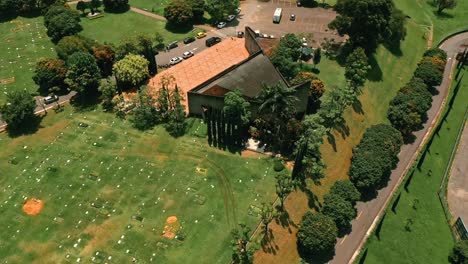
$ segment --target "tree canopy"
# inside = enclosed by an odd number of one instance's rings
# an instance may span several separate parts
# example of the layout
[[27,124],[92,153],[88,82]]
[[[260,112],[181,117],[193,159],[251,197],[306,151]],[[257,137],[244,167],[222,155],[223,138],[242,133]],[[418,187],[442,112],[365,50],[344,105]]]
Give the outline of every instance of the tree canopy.
[[239,0],[206,0],[205,3],[205,9],[209,14],[213,20],[217,21],[221,21],[225,19],[228,15],[233,14],[235,14],[235,10],[239,7]]
[[315,213],[307,212],[303,217],[297,234],[298,242],[298,246],[301,252],[308,255],[319,255],[326,254],[330,253],[334,251],[334,247],[336,243],[336,238],[338,234],[338,230],[335,223],[332,218],[323,214],[319,213]]
[[341,181],[336,181],[332,186],[329,193],[335,195],[337,195],[350,202],[354,205],[358,200],[360,200],[361,195],[352,182],[348,180],[339,180]]
[[233,120],[240,120],[243,125],[247,124],[250,120],[251,115],[250,108],[250,103],[245,100],[239,90],[234,90],[236,91],[231,91],[225,94],[224,99],[224,107],[223,109],[227,117]]
[[101,76],[99,69],[93,56],[88,53],[81,52],[77,52],[68,57],[67,63],[68,69],[65,81],[70,87],[70,89],[74,90],[83,95],[89,95],[97,92]]
[[44,23],[47,29],[47,35],[51,38],[53,42],[57,43],[61,39],[66,36],[74,35],[78,33],[83,29],[80,23],[80,19],[79,15],[68,8],[61,6],[53,6],[48,10],[44,16]]
[[127,11],[129,8],[128,0],[103,0],[103,3],[106,11],[115,12],[120,12]]
[[37,62],[33,78],[34,82],[39,85],[39,89],[42,94],[48,94],[52,92],[56,92],[55,88],[64,88],[67,69],[64,61],[57,59],[47,58],[43,58]]
[[345,75],[346,79],[349,80],[352,86],[355,87],[357,94],[360,94],[360,89],[364,84],[366,80],[367,74],[370,69],[367,56],[363,48],[358,47],[354,49],[352,53],[346,58]]
[[67,60],[69,56],[76,52],[86,52],[90,53],[92,51],[92,47],[96,45],[91,39],[78,35],[74,35],[72,36],[66,36],[61,39],[57,44],[55,48],[58,57],[63,60]]
[[340,231],[344,231],[350,228],[351,226],[350,222],[356,217],[356,210],[351,202],[346,200],[341,196],[333,193],[329,193],[324,196],[324,201],[321,213],[330,217],[334,220],[337,227]]
[[2,118],[8,125],[8,129],[12,131],[18,131],[23,129],[23,126],[30,126],[31,120],[35,118],[34,111],[36,107],[36,102],[33,96],[28,92],[24,90],[19,90],[8,93],[5,104],[0,107],[0,111],[2,114]]
[[193,21],[194,15],[192,10],[192,6],[187,1],[181,0],[171,0],[171,1],[164,9],[164,16],[168,21],[170,23],[175,24],[173,25],[183,26],[191,24]]
[[121,60],[115,63],[113,67],[113,71],[118,83],[121,88],[129,88],[138,86],[142,84],[149,77],[148,70],[148,66],[149,62],[144,58],[138,55],[131,54],[127,55]]

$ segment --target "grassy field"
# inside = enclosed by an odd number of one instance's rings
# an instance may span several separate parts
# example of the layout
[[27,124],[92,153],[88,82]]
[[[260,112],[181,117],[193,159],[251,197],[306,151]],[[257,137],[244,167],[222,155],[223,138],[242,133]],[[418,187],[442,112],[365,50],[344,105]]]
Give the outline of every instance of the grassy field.
[[[36,134],[12,139],[0,134],[0,170],[3,174],[0,178],[0,210],[1,220],[4,225],[0,232],[0,237],[9,239],[0,243],[0,254],[3,262],[18,263],[91,263],[93,257],[100,261],[104,258],[108,259],[107,263],[130,263],[133,257],[140,263],[191,263],[195,260],[199,263],[228,263],[231,255],[230,232],[237,222],[244,222],[254,229],[259,220],[254,210],[264,201],[272,201],[275,196],[273,165],[269,158],[254,156],[246,157],[208,147],[204,137],[206,128],[195,119],[189,135],[176,139],[169,136],[162,127],[144,133],[134,130],[127,121],[118,120],[115,116],[96,111],[76,113],[69,107],[61,114],[49,113],[42,123],[43,127]],[[43,200],[44,208],[38,215],[30,216],[21,211],[23,203],[31,197]],[[172,240],[161,236],[167,224],[179,238]],[[178,220],[174,225],[168,225],[165,220],[174,215]],[[177,224],[181,226],[180,232],[176,232]],[[82,127],[79,123],[86,123],[89,127]]]
[[161,15],[162,17],[164,14],[164,9],[166,6],[170,1],[171,0],[130,0],[129,3],[132,6]]
[[30,18],[19,17],[14,20],[0,23],[0,43],[2,44],[0,50],[0,105],[5,101],[7,93],[15,90],[26,89],[32,93],[36,92],[37,88],[32,79],[35,62],[42,57],[52,57],[56,55],[52,43],[47,36],[42,17]]
[[181,40],[188,36],[195,35],[198,29],[194,28],[194,31],[175,32],[169,31],[165,28],[166,23],[128,10],[127,12],[119,14],[105,13],[105,16],[101,18],[91,20],[83,17],[81,24],[84,28],[81,34],[92,39],[100,41],[102,43],[106,42],[109,43],[119,44],[121,40],[131,36],[143,33],[152,36],[157,32],[162,34],[166,43],[167,43],[177,40]]
[[[400,87],[410,79],[414,70],[426,47],[426,29],[411,19],[407,22],[408,35],[401,47],[401,53],[393,53],[383,47],[379,47],[372,61],[372,68],[369,79],[359,99],[362,105],[360,110],[355,110],[350,107],[344,112],[347,128],[347,135],[343,135],[337,131],[333,131],[334,137],[331,141],[327,140],[321,147],[322,156],[327,167],[325,171],[326,177],[322,180],[320,185],[309,184],[311,192],[321,201],[324,194],[328,193],[329,188],[335,181],[348,178],[347,174],[352,156],[352,148],[358,144],[366,128],[377,123],[388,123],[386,116],[389,102],[394,96]],[[279,225],[272,226],[275,233],[275,244],[277,248],[274,255],[267,251],[259,251],[256,256],[256,263],[296,263],[300,260],[296,247],[296,230],[293,226],[291,231]],[[327,90],[343,82],[344,69],[336,62],[323,58],[321,63],[317,67],[321,72],[317,75],[325,82]],[[286,206],[292,221],[297,224],[305,212],[311,210],[308,205],[309,200],[306,194],[301,192],[297,192],[289,195]]]
[[[368,250],[364,263],[380,263],[384,262],[395,263],[449,263],[447,258],[453,245],[452,235],[445,218],[444,212],[437,195],[438,189],[449,161],[452,150],[455,144],[459,129],[463,121],[464,114],[467,107],[466,99],[468,95],[468,79],[465,78],[451,110],[439,133],[440,137],[436,135],[420,170],[416,170],[408,188],[409,192],[405,191],[403,185],[397,192],[401,197],[394,213],[388,209],[380,233],[380,240],[375,236],[371,237],[366,246]],[[410,226],[410,232],[405,229],[408,221],[414,221]],[[463,73],[468,76],[468,66]],[[454,81],[453,86],[457,85]]]

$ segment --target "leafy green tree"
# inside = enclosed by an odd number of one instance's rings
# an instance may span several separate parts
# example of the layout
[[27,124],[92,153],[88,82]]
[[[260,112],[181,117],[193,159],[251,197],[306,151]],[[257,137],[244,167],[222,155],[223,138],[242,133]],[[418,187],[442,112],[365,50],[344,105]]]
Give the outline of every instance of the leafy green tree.
[[228,15],[236,13],[235,12],[236,8],[240,7],[239,6],[239,0],[206,0],[205,3],[205,10],[207,11],[214,21],[221,21],[225,19]]
[[437,6],[437,13],[441,14],[444,9],[451,9],[455,8],[457,4],[457,0],[435,0],[435,2]]
[[447,60],[447,53],[443,50],[439,48],[433,48],[426,50],[423,56],[426,57],[436,57],[436,56],[440,58],[445,61]]
[[8,130],[13,131],[21,131],[23,128],[23,126],[29,126],[31,122],[35,118],[34,111],[36,107],[36,102],[33,96],[25,90],[19,90],[7,94],[6,103],[0,107],[0,111],[2,114],[2,118],[8,125]]
[[93,56],[88,53],[81,52],[77,52],[68,57],[67,63],[68,69],[66,76],[65,83],[69,85],[70,89],[74,90],[83,95],[90,95],[96,93],[99,86],[100,81],[101,77],[99,69]]
[[203,0],[189,0],[189,2],[191,6],[193,14],[193,20],[197,22],[201,22],[203,19],[204,14],[205,10],[205,1]]
[[88,7],[88,2],[80,1],[79,0],[76,6],[76,9],[82,12],[83,14],[84,15],[85,15],[85,11]]
[[128,0],[103,0],[103,3],[106,11],[111,12],[123,12],[128,10],[129,8]]
[[37,62],[33,78],[34,82],[39,85],[39,89],[42,94],[49,94],[54,91],[54,87],[65,88],[65,81],[67,70],[65,62],[59,59],[43,58]]
[[19,5],[18,1],[14,0],[0,0],[0,17],[5,18],[11,17],[15,17],[18,13]]
[[186,116],[185,111],[185,107],[181,104],[182,98],[179,91],[176,85],[170,96],[169,104],[171,108],[169,112],[168,118],[168,122],[166,126],[168,133],[175,137],[182,136],[186,131],[186,125],[185,120]]
[[335,89],[331,89],[330,92],[323,96],[321,106],[317,114],[322,118],[323,125],[328,129],[334,128],[336,126],[344,122],[343,116],[342,115],[347,105],[349,105],[348,101],[346,100],[346,96],[343,87],[336,87]]
[[151,96],[147,95],[140,94],[139,99],[135,107],[132,112],[132,116],[130,120],[135,128],[139,130],[148,130],[153,128],[159,121],[159,115],[157,110],[155,107],[155,102]]
[[[357,47],[357,46],[364,47],[368,54],[376,50],[377,44],[384,42],[388,36],[398,36],[402,39],[393,39],[400,41],[405,37],[401,32],[404,32],[404,23],[400,23],[399,19],[403,19],[391,0],[339,0],[335,6],[335,10],[340,14],[329,24],[329,28],[336,29],[340,35],[347,34],[350,38],[351,45]],[[394,31],[401,33],[399,34],[393,34]],[[397,28],[394,26],[400,26]]]
[[148,66],[149,62],[144,58],[140,56],[132,54],[129,54],[119,61],[115,63],[113,67],[113,71],[117,81],[119,87],[123,89],[127,89],[132,87],[136,87],[140,85],[148,79]]
[[187,2],[183,0],[171,0],[171,1],[164,9],[164,16],[168,21],[170,23],[179,26],[183,26],[188,25],[193,23],[193,13],[191,5]]
[[115,59],[115,52],[112,46],[108,45],[101,45],[103,46],[94,47],[93,50],[93,54],[96,60],[96,62],[101,71],[101,75],[104,77],[110,76],[112,73],[112,69]]
[[345,74],[346,79],[350,81],[351,85],[356,88],[357,94],[361,93],[360,87],[363,87],[366,80],[367,74],[370,69],[367,56],[363,48],[358,47],[353,50],[353,52],[347,57],[346,61]]
[[276,215],[273,208],[271,204],[267,203],[262,203],[262,206],[260,211],[260,215],[261,221],[263,225],[264,231],[264,237],[268,237],[269,231],[269,225],[276,216]]
[[155,41],[157,44],[156,46],[158,49],[164,47],[164,37],[160,32],[156,32],[155,35]]
[[299,250],[303,253],[310,256],[315,255],[319,255],[326,254],[330,253],[334,251],[334,247],[336,243],[336,238],[338,234],[338,230],[335,223],[332,218],[323,214],[319,213],[315,213],[307,212],[303,217],[297,234],[298,244]]
[[136,37],[140,50],[140,54],[144,56],[147,61],[149,62],[148,67],[149,74],[152,75],[156,74],[157,70],[157,66],[155,56],[156,56],[154,39],[146,35],[141,34]]
[[91,0],[91,2],[89,2],[89,6],[91,10],[91,14],[94,14],[95,12],[95,10],[100,9],[98,8],[102,6],[102,4],[100,0]]
[[80,19],[79,15],[67,8],[63,7],[56,7],[54,6],[49,9],[44,16],[44,23],[47,29],[47,35],[51,38],[53,42],[57,43],[61,39],[66,36],[74,35],[78,33],[83,29],[80,24]]
[[361,195],[352,182],[348,180],[339,180],[341,181],[336,181],[332,187],[331,188],[329,193],[335,195],[337,195],[350,202],[351,202],[354,206],[356,202],[360,200]]
[[101,83],[101,84],[98,89],[101,94],[102,105],[104,110],[107,111],[112,111],[114,107],[114,98],[117,94],[117,88],[115,83],[109,78],[105,82]]
[[419,65],[414,73],[414,77],[422,79],[426,85],[430,88],[437,86],[442,82],[443,76],[443,72],[440,71],[437,67],[437,66],[431,63],[425,63]]
[[400,10],[398,9],[394,9],[391,16],[388,27],[390,32],[390,35],[385,37],[384,42],[384,44],[386,44],[391,47],[399,47],[400,41],[405,39],[407,32],[405,25],[406,20],[407,18],[405,14]]
[[279,207],[283,212],[284,210],[284,202],[289,194],[293,191],[294,187],[294,183],[289,175],[285,173],[282,173],[275,176],[276,180],[276,194],[277,194],[280,201],[280,207]]
[[356,216],[356,210],[352,204],[352,203],[344,199],[345,198],[335,194],[328,194],[324,196],[324,201],[322,211],[323,214],[329,216],[334,220],[336,225],[340,231],[346,231],[351,227],[350,223]]
[[256,249],[247,245],[251,242],[250,237],[250,228],[245,225],[246,224],[241,223],[238,228],[231,231],[232,236],[233,238],[231,242],[232,247],[233,251],[232,258],[232,263],[239,264],[249,264],[253,263],[253,255]]
[[286,79],[290,80],[299,73],[298,72],[299,69],[297,63],[287,56],[285,52],[283,52],[283,49],[276,49],[271,58],[271,62]]
[[91,39],[78,35],[71,36],[66,36],[61,39],[57,44],[55,49],[58,57],[63,60],[67,60],[69,56],[76,52],[80,52],[91,53],[93,46],[97,46]]
[[313,59],[314,67],[316,67],[316,65],[320,63],[321,59],[321,48],[316,48],[314,51],[313,55]]
[[455,245],[450,255],[449,254],[449,259],[450,263],[455,264],[464,264],[468,263],[468,240],[459,240]]
[[229,92],[225,94],[224,99],[224,107],[223,109],[228,118],[235,120],[240,120],[241,124],[245,125],[249,123],[251,115],[250,108],[250,103],[245,100],[239,90],[235,90]]

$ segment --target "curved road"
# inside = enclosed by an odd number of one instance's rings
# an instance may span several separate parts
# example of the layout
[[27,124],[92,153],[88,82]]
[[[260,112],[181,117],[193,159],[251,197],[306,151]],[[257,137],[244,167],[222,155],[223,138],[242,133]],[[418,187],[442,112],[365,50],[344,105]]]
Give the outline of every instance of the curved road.
[[438,88],[439,94],[434,96],[432,106],[428,113],[428,119],[423,129],[414,133],[417,139],[412,144],[404,145],[401,149],[399,156],[400,161],[397,166],[392,172],[387,186],[379,191],[377,198],[367,202],[359,202],[357,205],[357,218],[352,221],[352,229],[351,233],[342,238],[338,239],[335,249],[335,256],[329,263],[339,264],[348,263],[355,261],[362,247],[374,228],[391,199],[392,195],[396,190],[403,179],[406,173],[413,163],[438,120],[444,105],[451,86],[453,69],[455,65],[455,57],[458,52],[463,50],[463,46],[468,44],[468,32],[455,35],[444,41],[439,47],[447,52],[448,57],[443,80],[441,84]]

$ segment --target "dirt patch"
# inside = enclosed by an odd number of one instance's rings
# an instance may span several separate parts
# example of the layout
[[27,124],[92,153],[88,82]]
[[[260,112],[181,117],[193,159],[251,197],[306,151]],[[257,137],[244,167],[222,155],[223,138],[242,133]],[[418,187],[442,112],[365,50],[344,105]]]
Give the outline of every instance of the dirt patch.
[[169,239],[174,239],[177,233],[177,232],[180,228],[180,224],[176,216],[171,216],[167,218],[164,228],[163,233],[162,231],[163,236]]
[[44,203],[42,200],[34,198],[31,198],[25,202],[22,208],[25,213],[29,215],[35,215],[39,214],[43,207]]
[[105,248],[105,247],[110,239],[114,238],[119,234],[115,231],[126,224],[127,218],[123,216],[118,216],[105,220],[102,224],[98,225],[89,225],[83,232],[91,235],[92,237],[80,253],[80,255],[86,256],[90,256],[96,249]]
[[254,151],[248,150],[244,150],[241,152],[241,156],[244,157],[249,157],[253,158],[264,157],[265,155],[266,154],[262,154]]

